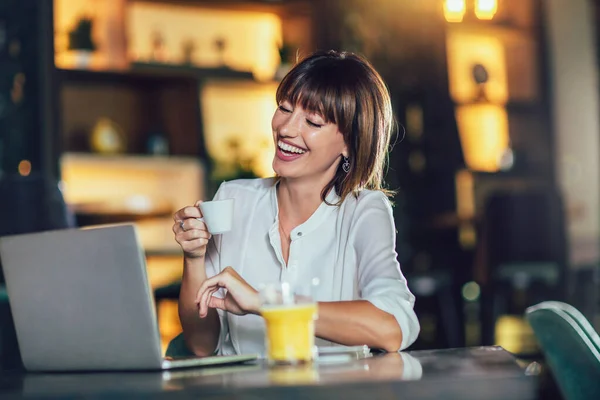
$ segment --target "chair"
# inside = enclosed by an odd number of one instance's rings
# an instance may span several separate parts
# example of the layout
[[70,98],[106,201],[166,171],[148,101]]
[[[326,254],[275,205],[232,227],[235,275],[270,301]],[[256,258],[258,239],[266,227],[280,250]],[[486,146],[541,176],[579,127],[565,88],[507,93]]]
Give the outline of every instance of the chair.
[[528,308],[525,315],[532,328],[545,356],[546,360],[563,395],[568,400],[574,400],[600,398],[600,341],[597,334],[579,311],[565,303],[548,301]]
[[181,333],[178,335],[169,342],[166,352],[165,356],[174,358],[179,357],[191,357],[195,354],[188,349],[184,339],[183,333]]
[[563,204],[561,197],[556,191],[548,189],[494,192],[487,200],[481,225],[480,262],[477,280],[482,287],[480,315],[481,323],[481,338],[483,346],[496,344],[495,331],[496,319],[503,314],[522,315],[526,307],[547,300],[565,300],[567,285],[567,246]]
[[556,309],[562,311],[570,316],[579,326],[585,335],[590,339],[591,343],[595,346],[600,354],[600,337],[591,324],[580,311],[576,308],[566,303],[555,301],[547,301],[542,303],[545,308],[549,308]]
[[451,348],[464,347],[465,342],[464,333],[462,311],[462,304],[458,295],[459,291],[455,287],[451,274],[446,271],[439,271],[426,274],[412,274],[407,276],[409,288],[418,299],[415,305],[415,312],[420,316],[426,315],[433,312],[439,322],[436,327],[435,338],[435,343],[423,342],[420,337],[415,344],[411,347],[413,349],[430,348],[431,346]]

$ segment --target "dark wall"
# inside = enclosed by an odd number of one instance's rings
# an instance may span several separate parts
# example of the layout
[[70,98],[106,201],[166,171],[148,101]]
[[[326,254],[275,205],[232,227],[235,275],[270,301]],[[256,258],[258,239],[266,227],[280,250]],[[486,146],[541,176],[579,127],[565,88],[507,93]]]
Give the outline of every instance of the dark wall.
[[[389,171],[386,180],[390,188],[398,190],[394,209],[398,234],[397,250],[405,273],[415,269],[437,267],[445,268],[450,260],[456,260],[457,243],[455,232],[435,232],[424,230],[434,216],[455,211],[454,173],[464,165],[454,115],[454,110],[448,91],[445,46],[445,28],[438,1],[409,2],[378,0],[369,1],[353,0],[325,0],[319,2],[315,15],[323,20],[316,24],[317,47],[354,51],[367,57],[381,74],[389,87],[399,127],[396,143],[390,155]],[[413,127],[407,123],[407,111],[411,109],[421,115],[422,128],[421,132],[412,132]]]
[[55,99],[56,93],[53,89],[53,48],[52,1],[26,0],[1,0],[0,5],[0,173],[15,174],[20,160],[31,160],[33,172],[42,171],[53,176],[57,175],[56,137],[53,133],[55,128]]

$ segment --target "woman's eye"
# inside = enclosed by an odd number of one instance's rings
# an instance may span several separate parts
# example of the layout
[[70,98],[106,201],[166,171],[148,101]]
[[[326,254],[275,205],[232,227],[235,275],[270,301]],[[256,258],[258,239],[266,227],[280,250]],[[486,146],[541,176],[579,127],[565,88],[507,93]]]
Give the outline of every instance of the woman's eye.
[[282,105],[279,105],[278,108],[281,111],[287,113],[291,112],[291,110],[287,108]]
[[308,125],[309,125],[316,128],[320,128],[324,125],[321,124],[318,124],[311,121],[307,119],[306,122],[307,120]]

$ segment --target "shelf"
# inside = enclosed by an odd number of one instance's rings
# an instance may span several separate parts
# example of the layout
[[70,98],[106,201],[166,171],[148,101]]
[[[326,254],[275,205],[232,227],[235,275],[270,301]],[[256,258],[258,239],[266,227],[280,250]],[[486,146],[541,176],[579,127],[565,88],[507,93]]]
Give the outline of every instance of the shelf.
[[220,79],[243,80],[254,80],[253,74],[248,71],[240,71],[225,67],[204,68],[192,66],[157,63],[137,63],[132,63],[132,67],[131,71],[135,74],[141,75],[164,76],[173,76],[192,77],[202,79]]
[[504,41],[513,41],[534,40],[537,32],[532,28],[518,27],[513,25],[507,24],[490,23],[486,21],[467,21],[459,23],[448,23],[447,26],[449,31],[470,34],[481,35],[483,34],[496,37]]
[[130,69],[121,71],[97,70],[57,69],[58,80],[65,82],[79,82],[83,83],[96,82],[100,83],[111,82],[159,81],[170,80],[175,81],[215,79],[242,80],[255,81],[251,72],[234,70],[226,67],[206,68],[165,64],[141,63],[132,63]]
[[307,15],[311,13],[314,0],[228,0],[128,0],[129,3],[141,2],[163,4],[167,3],[172,6],[192,6],[206,8],[213,8],[221,10],[225,9],[228,10],[256,12],[267,12],[282,16],[291,14],[300,15]]
[[546,111],[544,105],[541,101],[533,101],[511,100],[506,103],[502,104],[495,103],[491,102],[482,101],[462,102],[454,102],[455,106],[469,106],[490,104],[494,105],[498,105],[504,107],[508,112],[523,113],[538,113]]
[[510,101],[504,105],[506,109],[510,113],[546,113],[546,108],[542,101]]

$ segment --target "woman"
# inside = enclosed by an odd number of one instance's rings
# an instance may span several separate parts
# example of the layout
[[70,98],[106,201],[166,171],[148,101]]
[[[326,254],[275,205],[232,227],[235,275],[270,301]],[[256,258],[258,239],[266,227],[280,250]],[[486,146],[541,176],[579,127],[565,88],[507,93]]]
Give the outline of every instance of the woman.
[[[412,344],[418,335],[419,325],[413,309],[414,297],[409,291],[396,259],[395,244],[395,228],[387,191],[382,187],[383,171],[393,123],[393,118],[389,94],[383,80],[366,60],[349,53],[329,51],[316,53],[296,65],[281,82],[276,95],[278,106],[271,121],[276,151],[272,166],[278,178],[231,181],[221,185],[214,199],[235,198],[234,230],[212,238],[202,220],[198,205],[183,208],[174,215],[173,231],[184,252],[184,269],[179,304],[179,313],[186,344],[197,355],[248,353],[264,353],[264,323],[259,314],[260,299],[256,289],[262,284],[277,281],[290,281],[304,286],[316,277],[320,283],[315,295],[319,308],[319,317],[314,328],[318,344],[366,345],[388,351],[396,351]],[[225,297],[212,296],[224,289]]]

